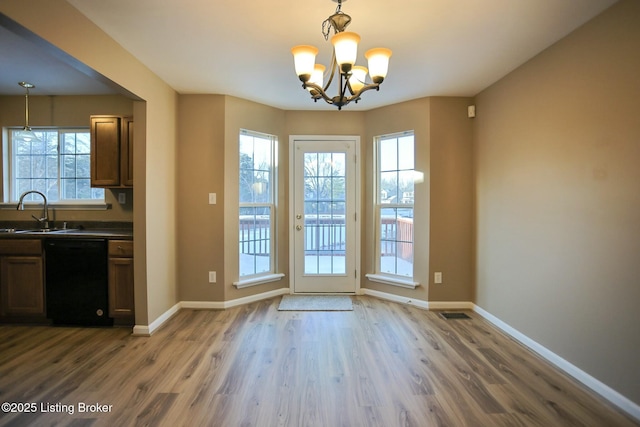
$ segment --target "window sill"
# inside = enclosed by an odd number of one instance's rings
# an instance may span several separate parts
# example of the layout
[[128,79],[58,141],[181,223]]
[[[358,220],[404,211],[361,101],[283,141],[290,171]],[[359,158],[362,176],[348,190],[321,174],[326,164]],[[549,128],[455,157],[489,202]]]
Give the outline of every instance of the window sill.
[[281,280],[285,275],[281,273],[276,274],[270,274],[237,281],[232,284],[238,289],[246,288],[248,287],[255,286],[267,283]]
[[401,287],[410,289],[414,289],[420,285],[420,283],[409,280],[402,279],[398,277],[379,274],[365,274],[366,278],[372,281],[389,285]]
[[[55,210],[106,210],[111,209],[112,205],[109,203],[85,203],[79,202],[77,203],[49,203],[47,208]],[[25,203],[24,208],[26,210],[43,210],[43,203]],[[16,210],[17,203],[0,203],[0,209],[5,210]]]

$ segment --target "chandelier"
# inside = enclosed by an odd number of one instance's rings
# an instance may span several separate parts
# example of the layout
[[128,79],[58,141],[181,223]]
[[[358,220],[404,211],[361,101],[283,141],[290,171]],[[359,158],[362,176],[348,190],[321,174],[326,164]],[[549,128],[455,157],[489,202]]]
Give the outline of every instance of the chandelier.
[[[360,99],[362,93],[372,89],[378,90],[387,73],[389,59],[392,53],[390,49],[384,48],[376,48],[368,50],[365,54],[369,68],[355,65],[357,54],[357,47],[361,37],[357,33],[344,31],[351,21],[351,17],[341,10],[342,3],[347,0],[331,0],[338,3],[336,12],[324,21],[322,25],[322,31],[326,41],[333,27],[334,34],[331,38],[333,50],[329,71],[325,73],[326,68],[322,65],[314,63],[318,50],[315,46],[303,45],[296,46],[291,49],[294,59],[295,71],[302,83],[302,87],[309,91],[313,100],[323,99],[329,104],[337,106],[338,110],[353,101],[357,103]],[[337,75],[339,80],[338,95],[331,97],[326,93],[333,80]],[[368,73],[371,79],[370,83],[365,82]],[[329,78],[325,86],[324,77]]]

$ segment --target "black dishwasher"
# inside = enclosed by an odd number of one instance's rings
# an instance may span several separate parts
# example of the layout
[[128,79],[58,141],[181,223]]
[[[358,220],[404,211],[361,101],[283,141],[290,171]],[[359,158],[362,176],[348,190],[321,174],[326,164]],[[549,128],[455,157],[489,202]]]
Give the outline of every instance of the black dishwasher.
[[108,317],[107,241],[103,239],[45,239],[45,264],[47,317],[56,325],[109,326],[113,326],[113,319]]

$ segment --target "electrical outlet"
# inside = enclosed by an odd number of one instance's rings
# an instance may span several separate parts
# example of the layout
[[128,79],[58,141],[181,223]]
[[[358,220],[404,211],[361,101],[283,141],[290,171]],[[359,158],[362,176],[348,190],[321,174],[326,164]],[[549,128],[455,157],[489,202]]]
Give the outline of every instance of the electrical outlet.
[[209,283],[216,283],[216,272],[214,271],[209,271]]
[[118,193],[118,203],[121,204],[125,204],[126,202],[126,193],[122,192],[120,193]]
[[442,272],[435,272],[434,275],[434,283],[437,284],[442,284],[443,276],[442,277]]

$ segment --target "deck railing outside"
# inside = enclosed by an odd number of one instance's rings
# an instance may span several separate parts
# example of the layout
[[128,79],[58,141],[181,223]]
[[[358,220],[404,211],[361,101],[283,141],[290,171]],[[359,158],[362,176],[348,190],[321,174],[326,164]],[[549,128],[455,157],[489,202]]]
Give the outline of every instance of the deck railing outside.
[[[316,254],[329,253],[336,255],[336,251],[344,251],[346,246],[345,225],[344,215],[305,215],[305,251]],[[413,246],[412,242],[413,230],[413,218],[383,217],[381,223],[381,256],[397,256],[404,260],[413,261]],[[270,229],[268,216],[240,216],[240,232],[239,239],[240,253],[254,255],[268,255],[270,251]]]

